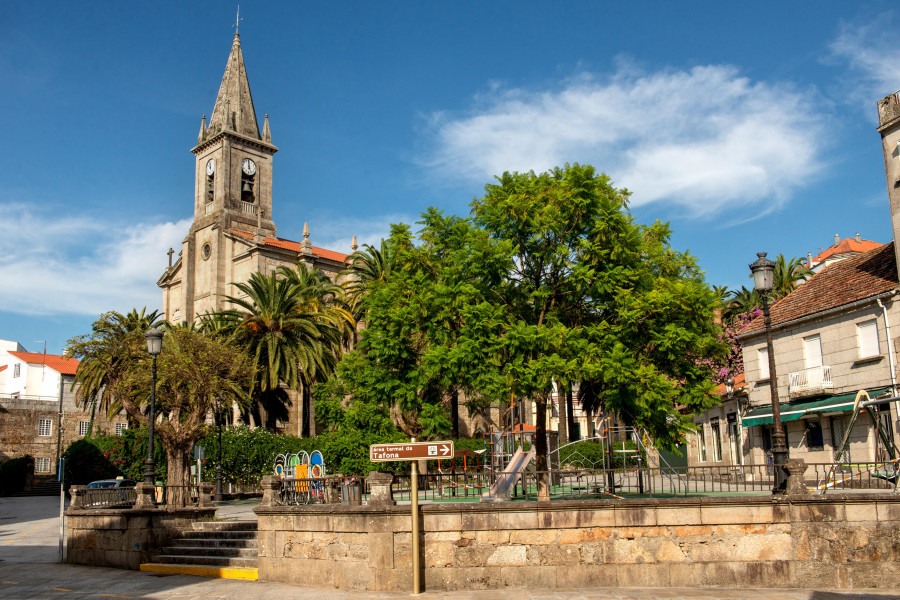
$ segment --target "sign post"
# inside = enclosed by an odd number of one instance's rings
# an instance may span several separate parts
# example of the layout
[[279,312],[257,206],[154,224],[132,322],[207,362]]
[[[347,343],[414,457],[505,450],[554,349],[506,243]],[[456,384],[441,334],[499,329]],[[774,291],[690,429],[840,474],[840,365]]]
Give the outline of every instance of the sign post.
[[425,459],[453,459],[455,455],[453,441],[416,442],[414,437],[409,443],[395,444],[377,444],[370,446],[370,462],[412,461],[410,489],[412,525],[411,529],[412,547],[413,594],[421,594],[420,551],[420,538],[418,514],[418,460]]

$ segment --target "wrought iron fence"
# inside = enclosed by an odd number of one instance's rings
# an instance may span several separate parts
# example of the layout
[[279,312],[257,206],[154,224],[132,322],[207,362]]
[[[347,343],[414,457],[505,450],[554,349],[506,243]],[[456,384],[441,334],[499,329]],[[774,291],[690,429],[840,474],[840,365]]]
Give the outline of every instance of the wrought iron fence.
[[[482,471],[466,471],[455,473],[431,473],[418,475],[419,498],[423,500],[440,501],[467,500],[476,500],[491,487],[489,474]],[[395,500],[406,501],[411,499],[411,480],[410,474],[396,475],[392,487],[392,493]],[[364,487],[364,493],[368,493],[368,488]]]
[[[545,472],[550,480],[550,499],[582,499],[691,496],[731,496],[771,494],[774,486],[774,466],[770,464],[751,464],[747,465],[676,467],[636,467],[612,469],[586,469]],[[830,490],[848,491],[853,490],[881,492],[893,489],[900,470],[899,462],[851,463],[833,465],[829,463],[808,463],[804,476],[804,484],[811,493],[825,493]],[[452,474],[419,474],[418,499],[426,501],[475,501],[492,488],[491,474],[481,472],[467,472]],[[539,472],[525,471],[511,490],[510,499],[536,500]],[[395,475],[392,491],[395,500],[407,501],[411,498],[410,475]]]
[[136,502],[136,490],[132,487],[125,487],[121,488],[99,488],[85,489],[83,492],[83,508],[129,508]]

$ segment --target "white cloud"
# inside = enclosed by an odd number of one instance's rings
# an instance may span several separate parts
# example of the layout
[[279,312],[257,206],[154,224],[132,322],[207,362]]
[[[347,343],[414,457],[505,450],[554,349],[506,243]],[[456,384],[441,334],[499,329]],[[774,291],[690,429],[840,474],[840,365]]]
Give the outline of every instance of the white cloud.
[[646,74],[622,63],[615,75],[602,79],[586,73],[544,91],[493,88],[475,100],[476,108],[458,118],[443,112],[432,115],[433,149],[425,165],[444,176],[486,181],[505,171],[541,171],[570,162],[589,163],[609,174],[618,186],[632,190],[632,204],[663,202],[681,205],[694,216],[710,216],[731,207],[759,204],[768,211],[787,200],[794,189],[807,183],[811,175],[821,168],[822,120],[806,94],[787,84],[751,82],[731,66],[704,66],[685,71],[670,70]]
[[874,113],[872,103],[895,91],[900,85],[900,46],[897,42],[892,14],[880,15],[875,22],[870,21],[865,24],[843,24],[839,34],[830,47],[833,57],[839,60],[846,61],[853,74],[847,84],[853,87],[849,93],[852,101],[864,103],[866,108]]
[[5,217],[0,227],[0,254],[6,257],[0,265],[0,311],[32,315],[73,314],[95,315],[108,310],[126,311],[134,307],[156,308],[161,304],[161,292],[155,285],[167,262],[166,250],[170,247],[178,248],[190,224],[190,219],[172,223],[142,224],[125,226],[84,218],[36,211],[20,204],[2,204],[0,208]]

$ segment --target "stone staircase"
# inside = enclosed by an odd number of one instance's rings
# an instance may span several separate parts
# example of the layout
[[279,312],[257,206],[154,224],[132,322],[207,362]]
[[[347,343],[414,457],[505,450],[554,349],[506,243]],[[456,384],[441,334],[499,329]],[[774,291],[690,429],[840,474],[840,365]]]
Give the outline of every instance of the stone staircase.
[[51,478],[40,482],[36,482],[31,489],[20,492],[14,495],[17,497],[54,496],[60,496],[60,483],[55,479]]
[[152,555],[152,562],[141,564],[141,571],[188,574],[223,578],[256,580],[258,575],[257,566],[257,521],[204,521],[193,523],[191,529],[182,531],[180,537],[170,540],[168,545]]

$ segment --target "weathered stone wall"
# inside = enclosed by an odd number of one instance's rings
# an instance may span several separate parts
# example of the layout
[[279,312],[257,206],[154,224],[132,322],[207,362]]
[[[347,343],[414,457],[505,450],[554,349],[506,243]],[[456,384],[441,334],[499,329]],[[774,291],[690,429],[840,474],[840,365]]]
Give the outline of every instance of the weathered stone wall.
[[[29,397],[19,398],[4,396],[0,398],[0,459],[15,458],[28,454],[35,458],[45,458],[50,470],[37,472],[56,473],[57,467],[56,463],[58,439],[56,434],[59,415],[59,399],[40,397]],[[61,448],[63,452],[72,443],[84,437],[80,432],[80,421],[90,421],[90,416],[74,404],[74,393],[70,389],[70,380],[67,376],[64,389]],[[120,414],[108,421],[105,416],[97,416],[94,420],[94,433],[114,433],[116,423],[123,423],[127,420],[124,414]],[[39,423],[41,419],[50,419],[51,423],[50,436],[40,436]]]
[[[692,587],[897,587],[900,583],[900,498],[893,496],[828,496],[798,498],[683,499],[669,500],[491,504],[425,505],[421,510],[423,580],[426,590],[593,587]],[[259,575],[261,580],[382,591],[408,591],[412,587],[410,506],[372,507],[308,506],[256,508],[259,519]]]
[[148,562],[152,551],[161,547],[181,529],[190,527],[193,521],[213,518],[216,508],[203,508],[190,507],[181,509],[69,509],[66,514],[67,534],[67,562],[73,564],[131,569],[137,570],[142,562]]

